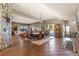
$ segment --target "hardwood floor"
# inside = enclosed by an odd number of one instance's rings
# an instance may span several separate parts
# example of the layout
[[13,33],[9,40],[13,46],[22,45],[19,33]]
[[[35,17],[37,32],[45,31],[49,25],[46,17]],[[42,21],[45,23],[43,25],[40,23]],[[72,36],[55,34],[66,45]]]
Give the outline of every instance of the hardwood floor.
[[13,39],[12,37],[13,41],[12,46],[8,48],[3,50],[4,51],[0,51],[0,55],[3,56],[68,56],[72,55],[70,56],[75,56],[79,55],[78,53],[75,53],[71,51],[68,51],[63,48],[64,46],[65,39],[61,38],[63,39],[59,38],[47,38],[50,40],[48,42],[44,44],[39,46],[32,43],[23,39],[18,38],[17,40],[13,35]]

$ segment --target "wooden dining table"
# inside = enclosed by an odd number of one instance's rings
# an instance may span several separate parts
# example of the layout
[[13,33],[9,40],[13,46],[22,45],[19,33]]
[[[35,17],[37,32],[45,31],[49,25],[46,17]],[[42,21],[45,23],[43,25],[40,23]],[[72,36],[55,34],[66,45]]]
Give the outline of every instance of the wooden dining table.
[[39,34],[39,32],[34,32],[36,33],[32,33],[33,38],[34,37],[37,37]]
[[34,33],[31,34],[37,35],[40,33],[38,32],[36,32]]

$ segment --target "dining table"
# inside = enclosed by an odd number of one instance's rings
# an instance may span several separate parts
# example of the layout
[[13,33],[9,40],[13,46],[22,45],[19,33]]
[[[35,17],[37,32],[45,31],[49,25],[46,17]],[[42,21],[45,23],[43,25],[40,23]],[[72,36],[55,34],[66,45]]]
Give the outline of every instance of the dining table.
[[31,34],[38,35],[39,33],[39,32],[35,32]]

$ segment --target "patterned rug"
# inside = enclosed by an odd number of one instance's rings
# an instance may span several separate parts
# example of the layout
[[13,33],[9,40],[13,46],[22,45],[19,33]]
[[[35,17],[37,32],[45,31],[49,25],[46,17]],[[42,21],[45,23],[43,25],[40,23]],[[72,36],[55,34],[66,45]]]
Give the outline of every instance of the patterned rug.
[[76,52],[76,50],[75,45],[73,41],[66,41],[64,47],[65,49],[71,51]]
[[39,46],[44,44],[50,40],[48,39],[43,39],[41,40],[31,41],[32,43],[38,45]]

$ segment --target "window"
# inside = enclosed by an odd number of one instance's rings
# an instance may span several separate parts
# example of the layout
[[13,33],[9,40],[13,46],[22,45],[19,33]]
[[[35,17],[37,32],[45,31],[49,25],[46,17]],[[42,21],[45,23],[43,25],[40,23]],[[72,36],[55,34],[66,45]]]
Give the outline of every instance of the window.
[[66,34],[69,34],[69,26],[66,26]]
[[69,32],[69,26],[66,26],[66,31]]

